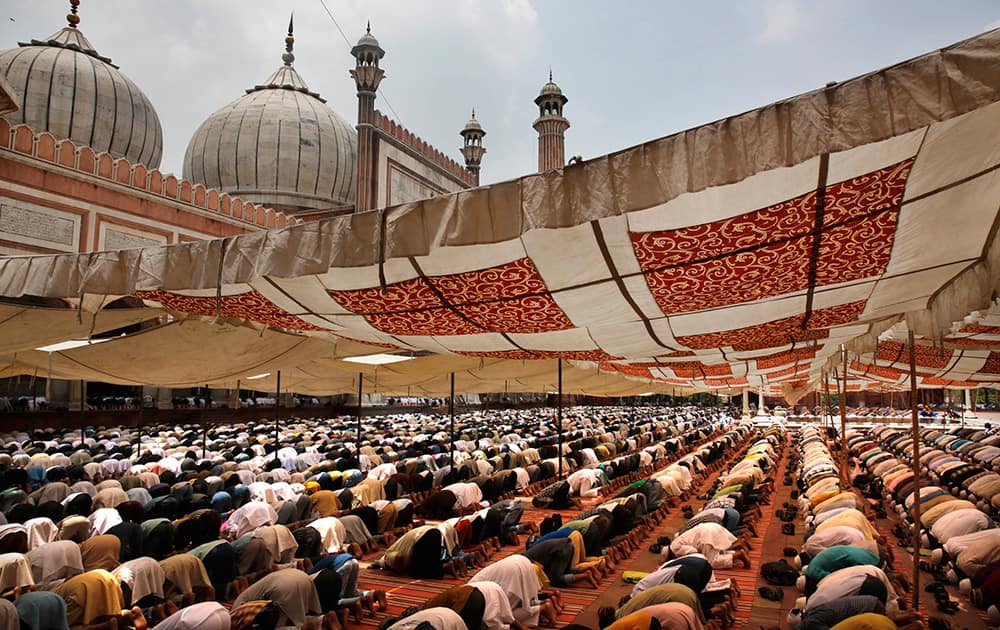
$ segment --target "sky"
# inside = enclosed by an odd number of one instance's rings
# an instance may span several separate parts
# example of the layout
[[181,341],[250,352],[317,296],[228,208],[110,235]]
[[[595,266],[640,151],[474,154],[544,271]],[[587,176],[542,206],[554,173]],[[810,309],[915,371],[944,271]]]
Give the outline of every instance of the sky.
[[[108,57],[147,94],[157,111],[164,131],[163,171],[180,174],[187,141],[209,115],[269,76],[279,66],[290,11],[295,13],[295,67],[310,86],[350,123],[356,122],[356,93],[348,72],[354,63],[349,48],[364,32],[367,20],[386,53],[381,65],[386,73],[377,107],[460,163],[461,130],[473,107],[486,132],[482,183],[511,179],[537,170],[537,133],[530,127],[538,112],[533,100],[551,72],[569,100],[563,112],[572,124],[566,135],[566,158],[576,155],[589,159],[876,70],[1000,26],[1000,4],[993,0],[909,0],[814,2],[787,0],[603,2],[576,0],[82,0],[80,28],[101,54]],[[66,22],[67,0],[6,1],[0,17],[0,49],[57,32]],[[346,33],[346,42],[326,9]]]

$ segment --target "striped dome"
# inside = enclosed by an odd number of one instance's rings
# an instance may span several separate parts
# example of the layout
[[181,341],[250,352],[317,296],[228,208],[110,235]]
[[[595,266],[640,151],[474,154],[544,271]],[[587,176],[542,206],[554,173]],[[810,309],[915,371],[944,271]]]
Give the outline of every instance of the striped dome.
[[37,131],[47,131],[58,139],[66,139],[155,169],[159,166],[162,154],[162,131],[156,111],[144,93],[107,58],[100,56],[83,34],[76,27],[66,27],[45,40],[33,40],[29,43],[20,43],[18,48],[0,52],[0,68],[13,88],[19,110],[2,116],[13,124],[26,123]]
[[291,58],[262,84],[248,90],[246,94],[212,114],[197,130],[188,144],[183,165],[183,174],[186,179],[225,191],[251,202],[286,209],[318,209],[353,203],[357,154],[357,134],[354,128],[325,104],[318,94],[312,92],[291,65]]

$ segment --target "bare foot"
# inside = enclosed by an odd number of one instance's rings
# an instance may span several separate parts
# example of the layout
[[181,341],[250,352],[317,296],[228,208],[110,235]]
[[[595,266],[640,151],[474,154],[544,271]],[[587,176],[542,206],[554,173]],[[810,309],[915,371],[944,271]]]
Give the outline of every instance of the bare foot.
[[322,620],[322,630],[341,630],[342,628],[336,612],[332,612],[325,614]]
[[135,630],[147,630],[148,626],[147,621],[139,607],[133,607],[129,612],[131,626],[135,628]]

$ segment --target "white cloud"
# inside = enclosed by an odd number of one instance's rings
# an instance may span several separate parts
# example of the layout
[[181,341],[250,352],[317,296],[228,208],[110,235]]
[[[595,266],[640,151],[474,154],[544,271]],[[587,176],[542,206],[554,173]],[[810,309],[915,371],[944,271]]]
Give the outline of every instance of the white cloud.
[[764,27],[759,37],[763,43],[772,43],[787,40],[801,30],[804,21],[800,5],[797,0],[768,0],[764,6]]

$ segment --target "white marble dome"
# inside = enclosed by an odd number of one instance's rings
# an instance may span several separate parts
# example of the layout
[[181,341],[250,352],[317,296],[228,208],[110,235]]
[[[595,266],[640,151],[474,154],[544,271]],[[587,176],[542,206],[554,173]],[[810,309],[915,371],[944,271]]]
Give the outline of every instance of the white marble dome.
[[27,123],[36,131],[47,131],[58,139],[69,139],[79,144],[153,168],[159,167],[162,154],[163,139],[161,125],[155,109],[144,93],[107,58],[100,56],[78,28],[69,26],[43,40],[20,43],[18,48],[0,52],[0,69],[14,90],[19,110],[2,116],[13,124]]
[[310,90],[291,64],[293,58],[289,51],[283,58],[285,63],[262,84],[249,89],[246,94],[212,114],[197,130],[188,144],[183,165],[183,175],[186,179],[225,191],[247,201],[288,210],[329,208],[354,202],[357,154],[357,133],[353,126],[327,106],[322,98]]

